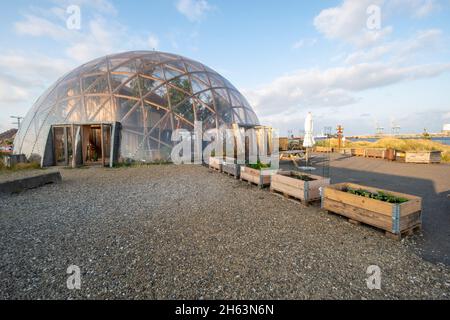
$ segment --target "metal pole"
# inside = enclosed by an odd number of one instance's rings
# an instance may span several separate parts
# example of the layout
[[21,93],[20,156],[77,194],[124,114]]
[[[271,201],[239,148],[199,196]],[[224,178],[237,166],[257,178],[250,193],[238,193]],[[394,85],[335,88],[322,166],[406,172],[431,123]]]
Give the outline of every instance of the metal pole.
[[102,122],[101,127],[101,144],[102,160],[102,166],[105,167],[105,156],[104,139],[104,126]]

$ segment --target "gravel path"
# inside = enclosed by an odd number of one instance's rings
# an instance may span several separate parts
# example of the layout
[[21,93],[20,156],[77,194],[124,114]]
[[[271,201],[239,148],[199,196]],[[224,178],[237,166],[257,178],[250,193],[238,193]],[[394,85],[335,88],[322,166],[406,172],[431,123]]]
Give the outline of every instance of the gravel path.
[[[63,184],[49,185],[17,195],[0,197],[0,299],[44,298],[97,299],[113,298],[140,299],[335,299],[339,298],[362,299],[404,298],[425,299],[450,298],[450,268],[441,264],[435,265],[416,256],[411,248],[419,235],[400,242],[389,240],[379,231],[363,226],[353,226],[340,217],[328,214],[315,207],[306,207],[202,167],[194,166],[152,166],[144,168],[62,170]],[[382,290],[368,290],[366,284],[368,265],[378,265],[382,272]],[[82,275],[82,290],[68,290],[66,286],[68,265],[79,265]]]

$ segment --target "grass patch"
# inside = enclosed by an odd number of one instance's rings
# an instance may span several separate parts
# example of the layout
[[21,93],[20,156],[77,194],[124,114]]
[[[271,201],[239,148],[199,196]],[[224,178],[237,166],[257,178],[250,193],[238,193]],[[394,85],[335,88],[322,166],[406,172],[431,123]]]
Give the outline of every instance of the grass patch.
[[3,159],[0,159],[0,172],[14,172],[28,170],[35,170],[42,169],[39,163],[35,162],[25,163],[19,163],[9,168],[4,165],[4,163]]
[[119,163],[114,165],[113,168],[142,168],[149,167],[157,165],[169,165],[174,164],[170,161],[162,160],[161,161],[157,161],[148,163],[142,162],[127,162]]

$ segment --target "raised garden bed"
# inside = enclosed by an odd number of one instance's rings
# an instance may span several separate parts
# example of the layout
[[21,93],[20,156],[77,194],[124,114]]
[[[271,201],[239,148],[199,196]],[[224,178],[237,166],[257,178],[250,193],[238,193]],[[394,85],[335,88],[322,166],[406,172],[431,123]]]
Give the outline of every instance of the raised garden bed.
[[366,149],[364,148],[354,148],[353,151],[353,155],[355,156],[359,156],[364,157],[366,154]]
[[266,186],[269,186],[271,182],[271,176],[277,172],[279,170],[272,170],[269,168],[261,168],[257,169],[247,166],[241,166],[240,171],[240,180],[255,184],[262,188]]
[[208,164],[210,169],[213,169],[219,172],[222,172],[223,159],[218,157],[210,157],[209,160],[209,164]]
[[405,162],[406,154],[405,152],[401,151],[396,151],[395,156],[395,161],[400,162]]
[[322,197],[322,208],[331,212],[339,214],[349,218],[351,222],[360,223],[364,223],[385,230],[386,236],[399,240],[404,235],[409,235],[414,231],[421,228],[422,214],[421,216],[422,204],[422,199],[419,197],[401,193],[348,183],[341,183],[339,184],[331,185],[325,188]]
[[320,199],[320,188],[330,184],[330,179],[315,175],[301,173],[294,171],[279,171],[277,174],[273,175],[271,180],[270,189],[273,192],[278,192],[283,194],[284,196],[296,198],[305,204]]
[[396,159],[396,153],[397,153],[395,149],[391,148],[387,148],[389,149],[386,149],[385,154],[385,159],[391,161],[395,161]]
[[365,157],[378,158],[385,159],[386,157],[386,149],[384,148],[369,148],[365,149]]
[[405,162],[410,163],[441,163],[441,151],[420,151],[418,152],[406,152],[405,155]]
[[314,148],[315,152],[326,153],[331,153],[335,150],[331,147],[327,147],[317,146]]
[[235,177],[235,179],[238,179],[240,176],[240,171],[241,165],[236,162],[238,161],[234,158],[232,158],[226,157],[222,164],[222,172],[227,173],[225,174],[231,175]]
[[354,155],[354,149],[352,148],[341,148],[339,152],[341,153],[339,154],[348,155]]

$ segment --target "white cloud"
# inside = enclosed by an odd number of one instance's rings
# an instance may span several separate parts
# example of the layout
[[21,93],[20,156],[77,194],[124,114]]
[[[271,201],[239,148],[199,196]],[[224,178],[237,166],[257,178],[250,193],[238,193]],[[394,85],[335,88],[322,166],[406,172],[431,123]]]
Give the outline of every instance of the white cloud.
[[6,70],[10,70],[13,74],[26,76],[30,78],[37,78],[51,76],[57,76],[67,71],[70,67],[67,60],[63,59],[56,59],[40,55],[11,52],[9,53],[3,53],[0,57],[0,69],[2,73]]
[[[64,0],[61,7],[54,7],[47,10],[40,8],[32,8],[31,13],[27,13],[22,20],[15,24],[16,32],[21,35],[37,37],[47,37],[57,41],[59,45],[62,45],[67,56],[79,63],[82,63],[101,56],[117,52],[137,49],[141,50],[158,48],[159,43],[159,38],[154,34],[144,36],[131,34],[127,27],[110,18],[118,12],[109,1],[103,0],[97,0],[93,1],[81,0],[72,1]],[[70,30],[65,27],[65,12],[64,5],[75,4],[82,6],[82,26],[81,30]]]
[[14,52],[0,54],[0,104],[1,108],[0,117],[0,129],[5,130],[11,128],[9,116],[14,115],[24,116],[37,97],[51,84],[71,68],[70,61],[62,59],[54,59],[44,56],[31,53]]
[[367,28],[367,22],[370,16],[367,12],[368,6],[375,5],[380,6],[385,2],[382,0],[345,0],[340,6],[329,8],[321,11],[314,19],[314,25],[319,32],[329,39],[336,39],[345,41],[361,47],[367,46],[377,42],[384,38],[393,31],[391,26],[383,27],[384,23],[381,15],[381,29],[377,30],[371,30]]
[[[143,34],[136,34],[129,32],[128,28],[115,20],[114,16],[118,13],[116,9],[108,0],[53,0],[54,7],[46,8],[33,6],[13,25],[18,36],[40,38],[54,41],[47,47],[66,55],[61,58],[52,58],[53,52],[46,55],[29,52],[8,51],[0,49],[0,104],[2,108],[0,115],[1,128],[8,129],[8,119],[10,114],[24,115],[40,94],[60,77],[80,64],[101,56],[122,51],[153,49],[160,43],[157,36],[150,32]],[[70,30],[66,28],[67,6],[76,4],[81,6],[82,20],[82,30]]]
[[416,18],[423,18],[429,16],[440,8],[439,4],[434,0],[391,0],[387,2],[386,1],[386,5],[389,10],[400,12],[404,12],[408,13],[411,17]]
[[421,51],[432,51],[438,49],[442,42],[442,31],[438,29],[430,29],[417,32],[412,38],[406,40],[402,40],[387,42],[381,45],[373,47],[367,50],[359,50],[348,55],[345,60],[346,64],[351,64],[376,61],[388,55],[395,58],[396,61],[403,61],[410,57],[414,56]]
[[212,10],[213,8],[208,2],[207,0],[178,0],[176,4],[177,10],[189,20],[192,22],[197,22],[202,20],[206,13]]
[[69,41],[69,45],[66,51],[67,55],[78,62],[84,62],[105,55],[115,53],[116,51],[120,51],[123,44],[128,44],[130,40],[125,37],[126,32],[123,26],[114,23],[100,17],[90,21],[88,25],[88,32],[84,33],[81,35],[74,34],[74,37]]
[[365,63],[350,66],[329,68],[324,70],[316,69],[299,70],[293,73],[279,77],[269,84],[258,89],[245,91],[246,95],[259,114],[270,116],[281,113],[288,114],[299,109],[335,106],[336,107],[350,105],[360,100],[354,94],[365,90],[382,87],[405,81],[411,81],[423,78],[433,77],[450,70],[450,63],[446,64],[420,65],[403,67],[387,63]]
[[0,74],[0,104],[5,105],[12,103],[27,101],[30,97],[29,92],[19,85],[15,84],[10,77],[6,77]]
[[31,14],[26,14],[24,20],[15,23],[15,28],[16,32],[20,35],[27,35],[37,37],[44,36],[49,37],[56,40],[60,40],[66,38],[69,32],[63,25],[58,25],[44,18],[39,17]]
[[103,15],[110,15],[114,16],[118,14],[118,10],[113,3],[107,0],[52,0],[59,8],[67,8],[68,6],[75,5],[82,7],[82,9],[92,9],[99,13]]
[[436,9],[436,7],[434,1],[430,0],[428,0],[426,1],[418,7],[415,13],[415,16],[419,17],[423,17],[427,16]]
[[152,34],[148,36],[148,47],[153,49],[157,49],[159,46],[159,42],[160,42],[158,37]]
[[[392,0],[388,1],[382,0],[344,0],[339,6],[328,8],[321,11],[314,19],[314,25],[319,32],[323,34],[326,38],[336,40],[341,40],[359,47],[367,47],[378,43],[392,33],[393,27],[388,24],[389,16],[406,13],[415,18],[422,18],[428,16],[440,7],[434,0]],[[367,11],[369,7],[374,5],[378,6],[380,10],[381,25],[379,30],[370,30],[367,26],[368,20],[372,13]]]
[[317,39],[300,39],[300,40],[294,43],[292,47],[294,49],[300,49],[306,47],[310,47],[314,46],[317,42]]

